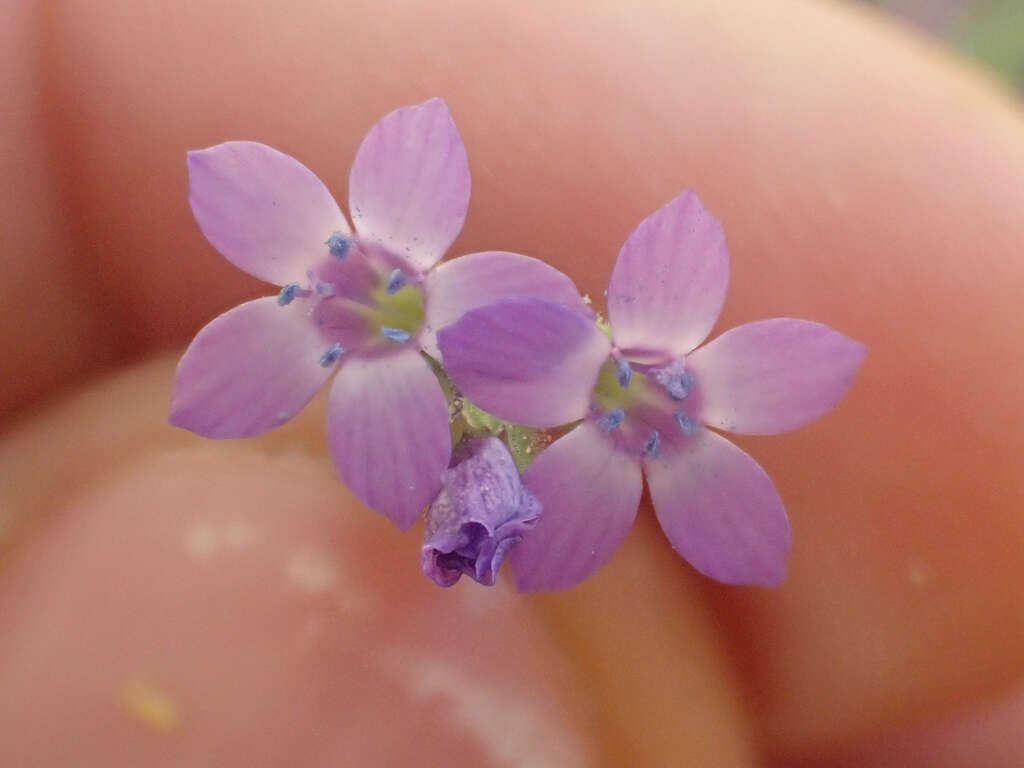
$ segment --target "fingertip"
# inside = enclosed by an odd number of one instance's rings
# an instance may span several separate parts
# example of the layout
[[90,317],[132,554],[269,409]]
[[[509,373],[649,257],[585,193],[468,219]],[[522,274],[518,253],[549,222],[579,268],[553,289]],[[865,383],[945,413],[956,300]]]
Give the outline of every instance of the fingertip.
[[[508,588],[485,589],[474,584],[439,591],[419,573],[413,543],[343,494],[325,461],[201,445],[189,449],[157,453],[99,481],[58,511],[43,533],[28,541],[0,576],[0,625],[6,641],[0,665],[0,717],[8,726],[4,752],[12,764],[57,764],[69,753],[84,763],[112,765],[176,765],[216,756],[218,765],[441,764],[453,754],[467,764],[486,766],[517,760],[531,764],[593,765],[593,745],[576,716],[566,664],[522,602]],[[52,724],[60,723],[61,739],[52,739]]]

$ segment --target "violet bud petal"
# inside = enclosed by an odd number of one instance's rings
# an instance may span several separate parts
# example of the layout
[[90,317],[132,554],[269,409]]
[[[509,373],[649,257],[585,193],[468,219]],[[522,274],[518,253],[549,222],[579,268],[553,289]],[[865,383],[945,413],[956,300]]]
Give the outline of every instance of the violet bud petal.
[[454,450],[451,467],[443,473],[441,491],[428,510],[422,552],[423,572],[441,586],[451,586],[464,574],[487,586],[493,585],[504,558],[519,541],[524,533],[536,525],[541,515],[541,505],[535,496],[524,486],[508,449],[497,437],[468,439]]

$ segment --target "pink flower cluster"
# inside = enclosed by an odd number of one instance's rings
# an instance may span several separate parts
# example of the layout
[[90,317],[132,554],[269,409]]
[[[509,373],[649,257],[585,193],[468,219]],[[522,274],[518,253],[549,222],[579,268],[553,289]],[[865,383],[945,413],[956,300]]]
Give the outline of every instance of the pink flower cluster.
[[[635,520],[645,474],[657,517],[673,546],[700,572],[727,583],[773,585],[783,580],[791,530],[775,485],[753,459],[715,430],[766,435],[802,426],[830,409],[848,389],[865,354],[864,346],[819,323],[785,318],[741,325],[700,347],[718,318],[729,282],[728,252],[721,226],[690,191],[645,219],[623,245],[609,280],[606,326],[599,323],[569,277],[536,259],[503,251],[479,252],[440,262],[463,226],[469,202],[470,176],[466,152],[445,102],[434,99],[384,116],[367,134],[356,155],[349,179],[350,224],[323,183],[300,162],[260,143],[232,142],[189,153],[190,203],[204,235],[227,259],[250,274],[279,286],[277,295],[246,302],[215,319],[199,332],[178,365],[170,421],[203,436],[225,438],[258,435],[291,419],[332,376],[326,430],[332,458],[347,487],[368,505],[406,529],[428,508],[423,568],[439,585],[453,584],[463,573],[491,585],[507,553],[521,589],[554,589],[576,584],[610,557]],[[532,461],[521,477],[503,441],[492,435],[470,435],[453,451],[449,401],[458,397],[511,424],[539,428],[575,425]]]

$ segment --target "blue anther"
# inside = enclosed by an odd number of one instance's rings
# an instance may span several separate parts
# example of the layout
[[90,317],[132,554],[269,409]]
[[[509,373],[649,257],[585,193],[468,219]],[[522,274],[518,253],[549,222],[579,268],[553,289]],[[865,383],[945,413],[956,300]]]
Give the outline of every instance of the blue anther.
[[622,388],[628,388],[631,379],[632,369],[629,361],[624,358],[618,358],[615,360],[617,376],[619,383]]
[[294,282],[286,285],[282,288],[277,298],[277,302],[279,306],[285,306],[291,303],[299,292],[300,290],[300,285]]
[[597,422],[598,426],[605,432],[609,432],[615,429],[623,422],[625,415],[623,409],[613,409],[603,413]]
[[668,392],[671,397],[676,400],[686,399],[693,385],[693,377],[683,369],[680,363],[673,364],[655,371],[654,377]]
[[339,231],[334,231],[325,243],[329,248],[331,254],[340,260],[344,258],[348,252],[352,243],[351,239]]
[[409,340],[412,334],[408,331],[392,327],[382,326],[380,330],[382,335],[389,340],[396,343],[403,343]]
[[324,367],[328,367],[336,363],[340,357],[344,352],[344,350],[339,343],[335,343],[324,352],[319,361],[319,364]]
[[691,435],[695,432],[697,425],[695,421],[686,414],[680,411],[676,411],[674,415],[677,423],[682,432],[687,435]]
[[644,446],[644,453],[645,457],[653,459],[658,459],[660,455],[660,433],[656,430],[651,433],[651,434]]
[[402,270],[396,268],[390,273],[386,288],[387,295],[393,295],[408,283],[407,277]]

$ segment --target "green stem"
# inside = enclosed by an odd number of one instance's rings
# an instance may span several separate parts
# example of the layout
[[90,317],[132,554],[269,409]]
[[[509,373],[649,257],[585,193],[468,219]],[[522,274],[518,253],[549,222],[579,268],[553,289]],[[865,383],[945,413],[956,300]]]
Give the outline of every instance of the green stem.
[[530,427],[503,420],[478,407],[462,395],[438,362],[432,358],[428,358],[448,402],[452,442],[454,446],[463,438],[496,436],[506,444],[519,472],[523,473],[532,460],[548,445],[568,430],[572,425],[543,429]]

